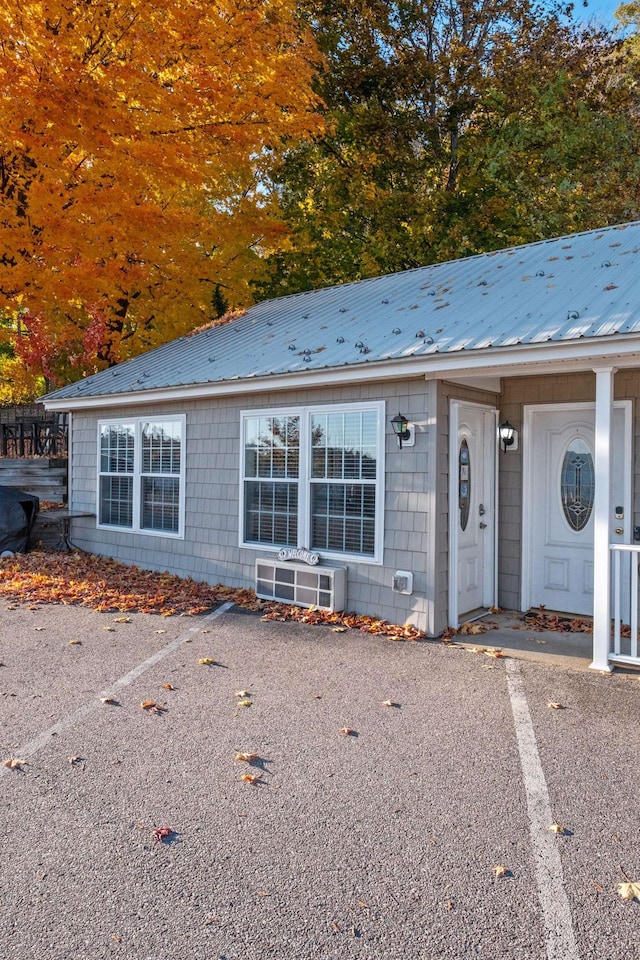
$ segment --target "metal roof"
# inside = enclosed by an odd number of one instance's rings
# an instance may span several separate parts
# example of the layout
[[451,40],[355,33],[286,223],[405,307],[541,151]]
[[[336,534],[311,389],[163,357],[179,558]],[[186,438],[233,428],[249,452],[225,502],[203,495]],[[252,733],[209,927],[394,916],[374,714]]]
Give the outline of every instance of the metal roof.
[[73,400],[136,393],[196,385],[223,384],[277,376],[368,365],[374,379],[376,363],[424,358],[426,370],[437,356],[467,354],[529,344],[560,343],[640,332],[640,221],[531,244],[259,303],[235,320],[181,338],[47,395],[45,401]]

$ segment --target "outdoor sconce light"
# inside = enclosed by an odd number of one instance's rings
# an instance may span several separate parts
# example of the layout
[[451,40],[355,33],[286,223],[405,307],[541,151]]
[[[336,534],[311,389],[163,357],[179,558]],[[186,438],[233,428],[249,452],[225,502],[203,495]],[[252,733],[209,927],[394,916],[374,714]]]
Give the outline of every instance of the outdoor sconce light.
[[398,439],[399,448],[402,449],[403,441],[408,442],[411,440],[411,432],[409,429],[409,422],[402,414],[398,413],[395,417],[391,419],[391,423],[394,433]]
[[499,440],[504,453],[505,452],[512,447],[515,451],[518,447],[518,434],[515,428],[511,425],[509,421],[507,419],[499,425]]

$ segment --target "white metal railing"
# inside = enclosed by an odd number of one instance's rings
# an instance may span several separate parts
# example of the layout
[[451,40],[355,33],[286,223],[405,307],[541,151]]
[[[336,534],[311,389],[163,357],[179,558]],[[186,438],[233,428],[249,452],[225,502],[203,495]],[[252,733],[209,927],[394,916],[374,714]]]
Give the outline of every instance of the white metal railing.
[[638,627],[639,621],[638,598],[639,563],[640,559],[640,545],[611,544],[612,562],[612,613],[613,625],[612,650],[609,659],[616,662],[640,665],[640,659],[638,655]]

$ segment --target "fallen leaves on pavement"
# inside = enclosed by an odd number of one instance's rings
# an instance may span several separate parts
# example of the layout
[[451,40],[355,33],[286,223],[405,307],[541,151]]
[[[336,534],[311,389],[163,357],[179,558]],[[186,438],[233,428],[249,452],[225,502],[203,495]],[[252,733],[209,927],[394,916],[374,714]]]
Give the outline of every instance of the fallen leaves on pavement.
[[[44,604],[78,605],[88,607],[100,612],[155,613],[165,616],[177,615],[190,616],[208,611],[222,603],[230,601],[245,609],[262,612],[264,621],[293,621],[316,625],[329,625],[337,632],[354,629],[396,640],[418,640],[426,638],[424,632],[412,625],[394,625],[378,617],[345,612],[301,608],[289,604],[257,600],[254,590],[201,583],[165,572],[155,572],[124,564],[110,558],[77,551],[62,553],[58,551],[38,550],[25,554],[18,554],[1,560],[0,597],[16,601],[35,609]],[[129,617],[117,617],[113,622],[122,623],[131,622]],[[18,609],[15,605],[4,609]]]
[[156,715],[160,715],[166,712],[166,707],[154,701],[150,700],[146,700],[141,702],[141,709],[148,713]]
[[251,785],[254,785],[263,779],[261,774],[248,774],[246,773],[241,775],[241,779],[242,781]]
[[[111,559],[77,551],[67,553],[39,550],[1,560],[0,597],[28,604],[49,604],[80,605],[100,611],[158,613],[167,616],[176,614],[195,615],[209,610],[218,604],[230,600],[249,609],[260,608],[253,591],[227,588],[221,585],[213,586],[170,574],[147,571]],[[131,622],[129,617],[119,617],[113,622],[122,623]]]
[[558,823],[554,823],[549,826],[548,830],[553,833],[560,836],[564,836],[567,832],[565,827]]
[[521,629],[539,632],[548,631],[582,633],[593,633],[593,620],[590,618],[576,617],[548,612],[541,608],[537,610],[531,610],[519,617],[521,623],[515,622],[509,626],[515,629]]
[[174,833],[172,829],[166,826],[163,827],[155,828],[152,833],[155,843],[160,844],[165,840],[170,840]]
[[631,901],[635,900],[640,902],[640,882],[625,881],[618,883],[617,888],[619,896],[624,900]]
[[17,758],[11,757],[3,762],[3,767],[6,767],[10,769],[21,769],[23,766],[28,764],[27,760],[23,758]]
[[493,629],[497,629],[497,625],[495,623],[484,621],[477,621],[471,622],[467,621],[462,624],[457,631],[459,635],[479,635]]
[[627,874],[621,865],[619,865],[619,869],[625,881],[617,883],[617,891],[622,900],[640,902],[640,881],[632,881]]
[[424,632],[409,624],[402,626],[390,624],[386,620],[372,616],[360,615],[354,613],[336,612],[315,608],[305,609],[282,603],[269,602],[263,603],[261,608],[264,612],[262,617],[262,621],[296,621],[301,623],[318,624],[325,624],[333,627],[335,632],[343,632],[334,629],[338,627],[350,628],[370,633],[385,636],[393,640],[419,640],[425,637]]

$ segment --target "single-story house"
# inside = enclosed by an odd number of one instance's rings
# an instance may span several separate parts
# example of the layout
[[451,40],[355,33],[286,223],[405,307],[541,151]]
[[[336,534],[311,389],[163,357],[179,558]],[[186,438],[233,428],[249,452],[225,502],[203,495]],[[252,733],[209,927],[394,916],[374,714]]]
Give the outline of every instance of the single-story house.
[[73,540],[82,548],[150,569],[167,570],[207,582],[258,588],[258,595],[378,615],[394,623],[412,623],[432,637],[496,605],[521,611],[533,607],[594,616],[593,667],[604,670],[617,661],[637,663],[638,555],[640,548],[640,462],[634,455],[634,438],[640,431],[640,221],[259,303],[232,321],[200,330],[45,396],[48,409],[70,412],[70,507],[95,516],[74,521]]

